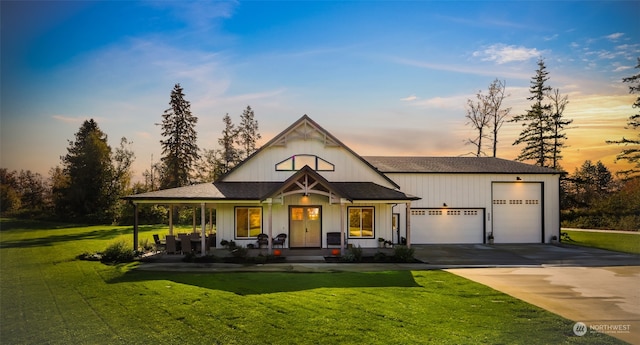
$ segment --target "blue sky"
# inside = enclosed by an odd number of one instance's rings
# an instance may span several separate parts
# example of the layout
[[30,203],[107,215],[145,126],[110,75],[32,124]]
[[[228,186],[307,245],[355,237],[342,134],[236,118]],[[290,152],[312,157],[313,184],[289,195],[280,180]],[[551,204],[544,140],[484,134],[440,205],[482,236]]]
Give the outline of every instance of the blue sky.
[[[475,135],[465,123],[465,102],[497,78],[506,81],[509,96],[504,102],[516,115],[529,107],[528,88],[539,57],[545,58],[551,85],[570,97],[565,116],[574,119],[562,164],[571,172],[586,159],[601,160],[614,171],[624,166],[612,161],[621,148],[603,143],[630,134],[624,128],[634,98],[620,79],[639,72],[633,68],[640,53],[640,26],[637,22],[640,2],[622,1],[518,1],[514,2],[390,1],[292,1],[212,2],[180,1],[1,1],[1,166],[12,170],[29,169],[46,175],[61,159],[83,120],[94,117],[115,149],[123,135],[132,141],[136,157],[134,168],[137,179],[153,160],[160,159],[160,122],[174,84],[180,82],[198,120],[199,147],[216,149],[224,114],[229,113],[236,123],[247,104],[254,109],[265,142],[306,113],[360,155],[464,155],[474,150],[463,141]],[[519,124],[504,124],[497,156],[513,160],[521,148],[511,146],[520,131]]]

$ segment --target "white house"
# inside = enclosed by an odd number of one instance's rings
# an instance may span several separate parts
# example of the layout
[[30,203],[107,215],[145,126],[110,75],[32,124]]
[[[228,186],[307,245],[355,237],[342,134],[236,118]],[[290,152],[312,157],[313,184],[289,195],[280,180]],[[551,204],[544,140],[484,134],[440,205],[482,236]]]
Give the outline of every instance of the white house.
[[[133,195],[124,198],[135,204],[148,203],[172,205],[188,205],[200,208],[203,220],[215,211],[217,244],[223,239],[232,240],[241,245],[253,244],[261,232],[272,238],[279,234],[287,234],[285,248],[326,248],[334,246],[345,247],[346,243],[364,248],[378,246],[378,238],[410,244],[453,243],[485,243],[491,234],[497,243],[544,243],[559,235],[559,171],[496,158],[479,157],[363,157],[354,152],[306,114],[229,172],[214,182]],[[137,220],[133,240],[137,244]],[[201,228],[204,235],[204,221]]]

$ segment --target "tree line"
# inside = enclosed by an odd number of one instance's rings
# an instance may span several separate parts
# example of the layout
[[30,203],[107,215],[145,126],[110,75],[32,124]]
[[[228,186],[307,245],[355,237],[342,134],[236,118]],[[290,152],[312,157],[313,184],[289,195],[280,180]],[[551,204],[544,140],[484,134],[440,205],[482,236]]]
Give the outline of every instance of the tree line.
[[[200,149],[197,144],[196,117],[192,113],[181,86],[176,84],[170,94],[169,106],[162,115],[161,159],[143,172],[144,182],[131,183],[131,166],[135,158],[130,141],[123,137],[118,147],[112,150],[107,141],[107,136],[93,119],[84,122],[69,144],[66,155],[60,157],[60,164],[50,170],[48,178],[28,170],[18,172],[0,168],[0,212],[4,215],[32,217],[49,217],[61,220],[106,223],[131,221],[131,207],[126,207],[119,198],[125,195],[214,181],[224,175],[257,150],[257,142],[261,137],[253,109],[248,105],[241,115],[239,124],[235,125],[227,112],[222,119],[224,127],[218,140],[218,148]],[[596,227],[602,227],[615,222],[602,222],[587,210],[598,210],[611,216],[629,219],[637,225],[639,214],[637,198],[640,174],[640,114],[630,115],[626,128],[631,135],[606,142],[624,147],[616,159],[633,163],[630,169],[619,172],[618,179],[613,178],[607,168],[600,162],[587,161],[572,174],[564,172],[560,163],[568,126],[573,121],[562,116],[569,99],[548,85],[549,78],[544,61],[540,59],[529,89],[532,105],[526,112],[509,118],[511,109],[504,106],[506,82],[496,79],[490,83],[486,94],[480,91],[466,103],[468,122],[478,134],[467,142],[475,146],[474,155],[485,156],[488,148],[496,158],[499,130],[506,121],[520,123],[523,129],[513,145],[525,145],[516,160],[533,162],[539,166],[554,168],[562,172],[561,189],[563,220],[571,221],[582,219],[583,223]],[[151,223],[166,222],[167,212],[163,207],[148,205],[141,208],[141,220]],[[632,94],[640,93],[640,73],[623,79]],[[640,109],[640,96],[632,106]],[[640,70],[640,57],[636,68]]]
[[[491,148],[493,157],[497,157],[498,132],[505,121],[521,124],[522,130],[512,145],[524,145],[516,160],[533,162],[537,166],[553,168],[560,172],[561,219],[562,225],[568,227],[640,230],[640,132],[640,113],[632,114],[628,119],[625,129],[636,132],[619,139],[605,141],[610,144],[615,144],[623,146],[621,153],[616,157],[616,161],[627,161],[633,165],[630,169],[619,171],[616,179],[601,161],[594,163],[590,160],[586,161],[571,174],[565,171],[560,164],[569,126],[574,120],[563,117],[564,111],[568,103],[568,96],[561,94],[559,89],[554,89],[548,85],[549,77],[544,60],[540,58],[537,63],[538,67],[530,81],[529,96],[526,100],[532,101],[531,107],[525,112],[509,118],[511,108],[503,106],[504,100],[509,96],[505,91],[507,82],[496,79],[490,84],[486,93],[479,91],[473,99],[467,99],[466,112],[467,125],[471,126],[476,136],[465,141],[474,147],[474,156],[487,156],[484,149]],[[622,80],[629,85],[629,93],[640,93],[640,73]],[[637,97],[632,107],[640,109],[640,97]],[[640,58],[638,58],[636,69],[640,69]]]
[[[136,157],[130,147],[132,143],[123,137],[115,151],[108,143],[108,138],[93,118],[83,122],[73,140],[69,140],[66,155],[60,157],[60,164],[50,170],[48,180],[40,174],[29,171],[10,171],[0,167],[0,202],[2,214],[7,215],[37,218],[53,218],[59,220],[92,223],[129,223],[132,218],[131,210],[120,198],[125,195],[183,186],[203,182],[211,182],[228,172],[241,161],[257,150],[257,142],[261,137],[254,112],[249,105],[243,112],[238,126],[234,125],[228,113],[223,117],[224,129],[218,142],[221,148],[202,150],[198,147],[196,125],[199,119],[192,114],[190,104],[185,98],[184,92],[180,84],[176,84],[170,94],[169,108],[164,111],[161,124],[162,136],[160,143],[162,151],[160,162],[154,164],[143,173],[144,182],[132,183],[132,165]],[[163,207],[149,205],[141,208],[141,217],[148,222],[156,223],[165,221],[167,214]]]
[[[520,123],[523,128],[513,145],[525,144],[516,160],[521,161],[533,161],[537,166],[550,167],[556,169],[560,168],[561,152],[567,138],[566,130],[573,120],[565,118],[563,114],[568,101],[568,96],[560,94],[560,90],[551,88],[548,84],[549,77],[544,60],[539,58],[535,76],[531,78],[530,95],[527,99],[533,102],[530,109],[523,114],[518,114],[509,119],[511,108],[503,105],[504,100],[511,95],[505,93],[506,81],[502,81],[496,78],[489,86],[486,94],[481,91],[477,92],[475,99],[468,99],[466,105],[466,114],[467,124],[471,126],[476,134],[474,138],[467,139],[465,142],[474,146],[474,155],[478,157],[487,155],[484,150],[488,147],[492,149],[492,157],[497,157],[498,133],[505,121]],[[485,144],[485,139],[491,140],[489,144]]]

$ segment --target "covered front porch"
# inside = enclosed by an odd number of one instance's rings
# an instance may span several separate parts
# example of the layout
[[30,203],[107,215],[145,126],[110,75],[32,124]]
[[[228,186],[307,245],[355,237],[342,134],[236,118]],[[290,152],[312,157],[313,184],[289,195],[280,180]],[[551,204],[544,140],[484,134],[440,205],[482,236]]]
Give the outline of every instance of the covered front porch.
[[[344,254],[347,246],[378,249],[380,239],[400,244],[400,237],[395,234],[393,206],[404,203],[406,212],[406,245],[410,247],[410,220],[411,201],[419,198],[370,182],[330,182],[306,165],[283,182],[214,182],[134,195],[124,198],[131,201],[135,208],[134,233],[134,243],[138,243],[138,205],[148,203],[169,205],[169,225],[168,236],[175,236],[172,215],[174,206],[193,208],[193,232],[199,239],[194,249],[203,257],[212,249],[219,249],[230,242],[239,247],[260,247],[269,255],[273,255],[277,245],[281,249],[335,249]],[[196,226],[196,215],[200,212],[200,225]],[[210,236],[215,236],[213,243]],[[277,237],[282,241],[274,241]]]

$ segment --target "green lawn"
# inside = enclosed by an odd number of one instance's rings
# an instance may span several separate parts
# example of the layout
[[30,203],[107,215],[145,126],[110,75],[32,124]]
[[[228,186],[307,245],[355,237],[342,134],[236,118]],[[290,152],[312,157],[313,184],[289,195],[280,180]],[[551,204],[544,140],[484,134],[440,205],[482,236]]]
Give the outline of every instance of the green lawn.
[[[75,260],[75,256],[83,252],[101,250],[118,238],[131,239],[131,227],[97,226],[86,227],[11,221],[4,219],[0,224],[0,344],[326,344],[572,344],[620,344],[617,340],[608,336],[588,333],[584,338],[572,335],[572,322],[484,286],[442,271],[401,271],[344,273],[239,273],[227,274],[161,273],[135,270],[136,264],[109,266],[100,263]],[[165,227],[142,227],[140,238],[151,238],[153,233],[166,231]]]
[[592,247],[628,253],[640,254],[640,235],[633,233],[624,234],[626,233],[600,232],[592,232],[565,230],[563,228],[562,232],[566,232],[569,236],[571,240],[562,242],[582,246]]

